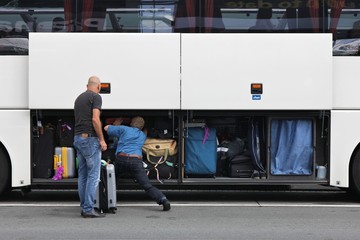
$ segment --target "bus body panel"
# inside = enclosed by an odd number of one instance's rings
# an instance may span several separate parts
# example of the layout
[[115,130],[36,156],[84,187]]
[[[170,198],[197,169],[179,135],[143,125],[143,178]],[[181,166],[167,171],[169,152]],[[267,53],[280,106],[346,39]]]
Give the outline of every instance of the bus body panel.
[[341,187],[349,187],[349,168],[350,160],[355,149],[360,142],[360,111],[352,110],[333,110],[331,113],[331,143],[330,170],[330,185]]
[[352,56],[346,56],[336,57],[336,55],[333,59],[333,109],[360,109],[360,96],[359,91],[360,87],[359,74],[360,58]]
[[360,86],[358,70],[360,63],[360,58],[352,56],[343,56],[339,57],[335,56],[333,58],[333,109],[331,113],[331,136],[330,181],[330,185],[341,187],[349,187],[349,166],[352,155],[360,142],[360,111],[356,109],[360,109],[360,97],[358,93]]
[[31,153],[30,135],[31,131],[30,126],[31,121],[30,118],[30,110],[0,110],[0,117],[1,121],[0,128],[0,140],[2,144],[3,144],[9,155],[11,163],[12,177],[11,181],[12,183],[12,187],[20,187],[27,186],[31,184],[31,162],[30,151]]
[[[269,109],[280,110],[331,109],[332,99],[332,39],[331,34],[182,34],[182,82],[181,109],[245,109],[252,110]],[[251,94],[251,83],[263,83],[263,92]]]
[[55,34],[49,33],[30,33],[29,64],[29,109],[72,109],[75,98],[86,89],[87,80],[92,74],[100,77],[102,82],[111,83],[111,94],[103,94],[103,109],[180,109],[180,34],[170,34],[112,33],[59,33]]
[[1,76],[1,85],[2,92],[0,95],[0,108],[5,109],[23,109],[28,108],[28,56],[0,56]]

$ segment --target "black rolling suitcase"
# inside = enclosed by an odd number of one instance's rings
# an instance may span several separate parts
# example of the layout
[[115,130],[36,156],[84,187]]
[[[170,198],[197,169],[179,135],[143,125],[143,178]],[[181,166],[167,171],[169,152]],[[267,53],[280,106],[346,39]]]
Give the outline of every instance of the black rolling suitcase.
[[74,124],[72,119],[68,119],[66,120],[60,119],[59,121],[58,119],[57,131],[58,145],[61,147],[73,147],[74,135]]
[[113,164],[107,164],[104,166],[103,164],[101,167],[100,177],[100,181],[96,190],[96,192],[94,202],[94,208],[98,209],[100,212],[109,213],[116,213],[117,207],[116,208],[117,199],[116,188],[116,184],[115,169]]
[[48,127],[44,127],[43,132],[39,133],[39,137],[34,137],[33,146],[33,178],[50,178],[53,174],[54,155],[55,139],[55,132],[53,128]]
[[228,171],[229,177],[238,178],[251,178],[254,171],[254,166],[251,157],[246,155],[238,155],[236,156],[230,160],[229,165],[229,169]]

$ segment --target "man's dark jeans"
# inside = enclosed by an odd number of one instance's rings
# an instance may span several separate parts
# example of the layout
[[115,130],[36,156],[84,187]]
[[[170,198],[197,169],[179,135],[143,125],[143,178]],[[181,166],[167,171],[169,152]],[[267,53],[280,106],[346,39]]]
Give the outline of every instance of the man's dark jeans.
[[115,169],[116,173],[118,179],[120,175],[130,174],[140,185],[146,192],[149,196],[159,204],[161,204],[164,199],[166,199],[165,195],[158,189],[151,184],[147,175],[141,159],[131,157],[121,156],[117,156],[115,162]]

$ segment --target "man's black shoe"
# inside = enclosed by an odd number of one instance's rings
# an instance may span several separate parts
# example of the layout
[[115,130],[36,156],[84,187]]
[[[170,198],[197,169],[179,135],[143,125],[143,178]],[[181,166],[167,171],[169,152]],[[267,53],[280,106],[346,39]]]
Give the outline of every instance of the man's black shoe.
[[163,207],[163,211],[168,211],[172,208],[171,207],[170,203],[168,199],[164,199],[162,203]]
[[107,216],[103,213],[99,213],[94,210],[88,213],[86,212],[82,212],[82,214],[81,214],[83,218],[101,218]]

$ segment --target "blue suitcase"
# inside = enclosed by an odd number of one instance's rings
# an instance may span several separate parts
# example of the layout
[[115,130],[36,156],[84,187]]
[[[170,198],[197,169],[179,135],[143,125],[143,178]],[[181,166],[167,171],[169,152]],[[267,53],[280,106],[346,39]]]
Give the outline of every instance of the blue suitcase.
[[217,145],[216,130],[215,128],[199,127],[190,127],[185,130],[187,130],[187,137],[185,137],[185,155],[184,164],[185,162],[184,170],[186,175],[216,175],[217,151]]

